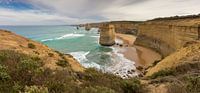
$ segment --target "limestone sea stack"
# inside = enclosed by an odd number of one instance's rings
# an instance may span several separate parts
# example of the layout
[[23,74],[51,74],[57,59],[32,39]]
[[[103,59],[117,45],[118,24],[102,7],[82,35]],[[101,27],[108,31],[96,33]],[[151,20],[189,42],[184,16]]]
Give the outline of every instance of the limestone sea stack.
[[111,46],[115,44],[115,30],[114,25],[108,24],[102,24],[99,29],[100,29],[100,38],[99,43],[103,46]]
[[88,31],[90,31],[92,27],[91,28],[90,24],[86,24],[85,26],[85,30]]

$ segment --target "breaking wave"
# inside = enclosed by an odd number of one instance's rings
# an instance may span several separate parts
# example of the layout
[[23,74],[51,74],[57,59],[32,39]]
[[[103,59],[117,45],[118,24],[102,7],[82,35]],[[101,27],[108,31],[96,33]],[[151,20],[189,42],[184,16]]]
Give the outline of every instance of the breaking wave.
[[59,40],[69,38],[82,37],[86,35],[84,34],[76,34],[72,33],[70,34],[66,34],[62,36],[50,39],[45,39],[40,41],[42,42],[46,42],[48,41]]
[[114,47],[112,47],[113,51],[111,54],[112,58],[113,64],[109,66],[108,67],[106,70],[106,71],[114,74],[119,76],[123,78],[128,78],[138,76],[138,73],[136,71],[135,62],[132,61],[124,57],[125,56],[121,53],[118,52],[123,51],[122,49]]
[[73,56],[74,56],[75,59],[79,61],[81,65],[87,68],[95,68],[99,69],[102,67],[98,64],[93,62],[89,62],[86,56],[91,52],[87,52],[81,51],[79,52],[73,52],[69,53]]

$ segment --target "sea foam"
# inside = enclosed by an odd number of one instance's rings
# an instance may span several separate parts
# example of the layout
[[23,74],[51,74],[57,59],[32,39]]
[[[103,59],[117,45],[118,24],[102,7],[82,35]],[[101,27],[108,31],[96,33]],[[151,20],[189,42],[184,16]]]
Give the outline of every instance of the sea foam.
[[78,51],[80,52],[73,52],[69,53],[73,56],[74,56],[75,59],[79,61],[81,65],[87,68],[94,68],[99,69],[102,67],[98,64],[93,62],[89,62],[86,56],[91,52]]
[[100,36],[89,36],[95,38],[100,38]]
[[78,34],[70,33],[72,34],[67,34],[57,38],[54,39],[58,40],[68,38],[79,37],[86,36],[83,34]]
[[45,42],[49,41],[58,40],[69,38],[71,38],[82,37],[86,35],[84,34],[79,34],[69,33],[71,34],[66,34],[62,36],[54,38],[41,40],[41,42]]
[[108,67],[106,69],[107,72],[112,73],[119,76],[123,78],[128,78],[138,76],[138,73],[136,71],[135,62],[132,61],[128,59],[126,59],[122,53],[118,53],[124,50],[123,49],[115,47],[112,47],[113,51],[111,54],[112,58],[112,65],[111,65]]
[[89,53],[90,52],[79,51],[81,52],[71,52],[70,54],[74,56],[76,60],[80,61],[78,62],[84,62],[89,60],[86,58],[86,54],[87,56]]

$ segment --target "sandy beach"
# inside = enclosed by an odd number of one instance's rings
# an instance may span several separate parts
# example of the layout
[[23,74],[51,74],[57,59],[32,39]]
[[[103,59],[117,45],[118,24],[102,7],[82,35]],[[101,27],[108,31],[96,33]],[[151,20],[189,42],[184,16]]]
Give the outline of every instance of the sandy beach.
[[120,52],[125,55],[123,56],[130,60],[134,62],[135,62],[135,66],[137,67],[139,66],[146,67],[150,65],[157,60],[160,60],[161,59],[161,55],[158,53],[150,49],[143,47],[135,45],[134,44],[135,39],[136,41],[136,36],[124,34],[118,34],[117,33],[116,38],[122,40],[123,42],[123,47],[120,47],[124,49],[122,50],[125,50]]

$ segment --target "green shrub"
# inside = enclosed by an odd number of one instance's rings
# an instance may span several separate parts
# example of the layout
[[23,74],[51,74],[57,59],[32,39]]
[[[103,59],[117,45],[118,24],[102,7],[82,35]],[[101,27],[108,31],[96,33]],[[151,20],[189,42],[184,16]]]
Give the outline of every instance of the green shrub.
[[58,54],[59,54],[60,57],[63,57],[64,55],[65,54],[58,52],[60,51],[54,51]]
[[36,54],[39,55],[41,54],[37,51],[32,51]]
[[60,82],[52,81],[51,82],[47,81],[48,82],[47,85],[48,88],[51,93],[65,93],[63,92],[67,91],[65,87],[65,84]]
[[186,76],[185,82],[186,80],[186,84],[187,92],[190,93],[200,93],[200,76],[188,76],[187,78]]
[[1,65],[0,66],[0,81],[4,81],[3,82],[11,79],[10,75],[9,75],[6,67]]
[[133,78],[133,79],[124,80],[121,82],[121,86],[124,92],[125,93],[139,93],[139,89],[141,88],[141,85],[139,80]]
[[28,48],[35,49],[37,47],[32,43],[28,43]]
[[13,93],[20,93],[21,91],[22,89],[23,91],[24,86],[22,86],[19,84],[15,82],[13,86],[12,85]]
[[161,60],[158,60],[154,61],[152,65],[153,67],[157,65]]
[[120,82],[118,82],[122,79],[120,78],[110,74],[104,73],[103,73],[92,68],[89,68],[84,71],[86,72],[77,72],[77,74],[76,78],[80,80],[80,82],[84,83],[80,86],[84,88],[91,86],[102,86],[112,89],[116,91],[122,92],[122,89],[120,87]]
[[1,50],[0,53],[0,60],[1,64],[4,63],[9,60],[11,61],[15,61],[16,62],[20,61],[20,60],[24,55],[25,57],[25,55],[18,53],[14,52],[16,51],[10,50]]
[[49,57],[53,57],[55,55],[52,53],[48,53]]
[[33,60],[34,59],[23,59],[25,60],[20,60],[22,61],[18,64],[18,68],[16,69],[23,71],[27,71],[25,70],[30,71],[34,71],[41,67],[42,66],[41,63],[38,62]]
[[65,60],[58,60],[60,61],[56,62],[57,65],[62,67],[66,67],[69,66],[68,62]]
[[159,77],[169,76],[170,75],[174,75],[175,72],[173,70],[167,69],[165,70],[161,70],[155,73],[150,76],[151,79],[155,79]]
[[21,92],[34,93],[40,93],[38,92],[45,93],[98,93],[127,93],[131,92],[135,93],[137,92],[139,87],[140,87],[140,84],[136,79],[132,80],[124,80],[114,75],[108,73],[104,73],[91,68],[86,70],[85,72],[73,72],[73,71],[67,61],[63,60],[59,60],[56,64],[65,68],[57,70],[52,70],[47,68],[43,68],[43,63],[38,57],[34,57],[24,54],[9,50],[3,50],[5,51],[0,51],[0,61],[1,59],[0,66],[0,73],[5,73],[0,76],[0,77],[6,81],[7,82],[0,82],[0,92],[7,93],[17,93]]
[[64,92],[70,93],[74,93],[75,90],[76,92],[76,86],[78,86],[75,81],[76,80],[73,76],[73,74],[69,73],[71,72],[66,69],[65,69],[63,70],[50,71],[50,73],[49,73],[47,78],[46,76],[45,84],[43,85],[47,86],[50,93],[66,93]]
[[25,89],[25,93],[49,93],[48,90],[49,89],[45,87],[33,86],[28,86],[30,87],[26,86]]
[[81,93],[116,93],[114,90],[110,89],[111,88],[97,86],[93,87],[89,86],[91,87],[87,87],[82,90],[81,89]]

